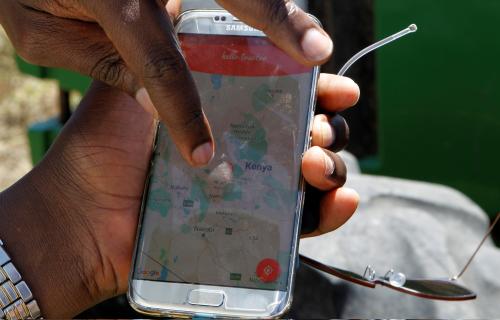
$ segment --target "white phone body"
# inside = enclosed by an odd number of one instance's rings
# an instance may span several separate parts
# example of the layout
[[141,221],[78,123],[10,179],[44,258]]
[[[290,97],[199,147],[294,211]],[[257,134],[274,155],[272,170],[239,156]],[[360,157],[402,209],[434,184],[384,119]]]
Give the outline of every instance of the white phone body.
[[[175,27],[184,50],[189,47],[184,53],[194,75],[206,113],[212,125],[217,151],[214,161],[208,169],[193,169],[185,166],[171,143],[167,142],[165,127],[159,125],[149,182],[145,190],[128,293],[129,302],[134,309],[147,315],[183,317],[272,318],[282,316],[291,305],[297,259],[304,191],[304,184],[300,170],[302,155],[310,145],[310,135],[314,112],[319,68],[309,68],[295,64],[281,53],[276,57],[265,56],[279,50],[270,44],[264,33],[249,27],[224,10],[192,10],[181,15]],[[214,75],[213,70],[219,67],[245,73],[246,77]],[[227,101],[232,101],[234,107],[219,111],[211,109],[210,101],[219,101],[215,105],[222,108]],[[259,87],[251,95],[244,90],[247,83],[249,88]],[[215,52],[221,55],[221,65],[217,67]],[[261,76],[270,70],[277,73],[268,77]],[[225,47],[219,52],[218,41]],[[253,183],[260,191],[252,192]],[[244,124],[233,124],[241,118]],[[248,114],[243,108],[248,101]],[[292,94],[286,91],[290,83]],[[191,54],[198,54],[197,59],[191,58]],[[290,70],[290,77],[282,76]],[[192,48],[183,43],[194,43]],[[228,188],[239,188],[228,193]],[[266,141],[259,140],[264,133]],[[197,48],[196,40],[203,44]],[[239,146],[232,146],[237,139]],[[227,125],[229,129],[220,129]]]

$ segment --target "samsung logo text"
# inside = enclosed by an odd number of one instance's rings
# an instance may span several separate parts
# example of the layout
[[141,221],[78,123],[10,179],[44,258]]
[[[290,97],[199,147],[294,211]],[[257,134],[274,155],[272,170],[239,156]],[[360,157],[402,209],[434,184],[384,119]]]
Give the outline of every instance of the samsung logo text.
[[232,24],[228,24],[230,25],[226,25],[226,31],[230,31],[247,32],[258,32],[258,30],[247,25],[242,25]]

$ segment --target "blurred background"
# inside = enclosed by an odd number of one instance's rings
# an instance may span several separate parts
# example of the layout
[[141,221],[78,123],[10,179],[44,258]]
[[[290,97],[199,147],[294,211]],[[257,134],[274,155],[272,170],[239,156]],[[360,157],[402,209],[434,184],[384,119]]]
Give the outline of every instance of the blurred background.
[[[335,73],[353,55],[373,42],[416,23],[420,31],[359,61],[348,74],[361,86],[362,98],[357,107],[345,113],[351,128],[352,141],[349,150],[359,158],[364,173],[390,176],[439,183],[458,189],[476,202],[492,217],[500,209],[500,66],[497,61],[500,53],[496,22],[500,15],[500,0],[467,1],[461,0],[311,0],[297,2],[321,20],[326,29],[334,38],[336,49],[334,58],[324,67],[324,71]],[[41,159],[88,85],[90,80],[67,71],[30,65],[17,58],[4,32],[0,30],[0,190],[6,188],[22,176]],[[186,8],[215,6],[211,0],[189,0],[184,2]],[[91,317],[102,314],[87,314]]]
[[32,166],[27,134],[28,124],[57,115],[56,101],[58,88],[56,81],[42,81],[32,77],[20,74],[14,60],[14,51],[2,28],[0,26],[0,189],[3,190],[9,186],[29,171]]

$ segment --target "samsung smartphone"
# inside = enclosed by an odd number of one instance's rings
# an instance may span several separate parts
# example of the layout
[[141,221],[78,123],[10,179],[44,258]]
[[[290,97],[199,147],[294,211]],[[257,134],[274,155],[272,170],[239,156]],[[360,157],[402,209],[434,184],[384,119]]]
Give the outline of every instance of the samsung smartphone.
[[266,318],[280,316],[290,306],[297,255],[303,197],[303,182],[300,169],[302,156],[310,144],[310,133],[314,110],[318,69],[300,65],[270,42],[263,33],[244,24],[225,11],[190,11],[181,16],[176,26],[181,46],[200,93],[203,107],[211,125],[216,143],[216,157],[207,168],[195,169],[188,166],[178,153],[164,126],[159,125],[153,156],[150,178],[145,192],[129,293],[130,304],[138,311],[152,315],[171,316],[204,316]]

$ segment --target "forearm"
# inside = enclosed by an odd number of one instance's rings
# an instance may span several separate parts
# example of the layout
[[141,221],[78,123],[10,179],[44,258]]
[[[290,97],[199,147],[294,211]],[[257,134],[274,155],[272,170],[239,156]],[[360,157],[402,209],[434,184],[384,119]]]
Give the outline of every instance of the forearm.
[[[54,318],[65,318],[74,316],[93,304],[92,297],[95,284],[89,283],[83,279],[92,279],[86,274],[91,269],[82,258],[89,244],[83,244],[67,226],[72,225],[67,220],[66,209],[60,199],[57,188],[53,184],[52,179],[45,177],[42,170],[38,169],[28,175],[12,187],[0,194],[0,238],[4,241],[6,248],[19,271],[32,291],[40,306],[43,317]],[[78,250],[82,251],[81,255]]]

